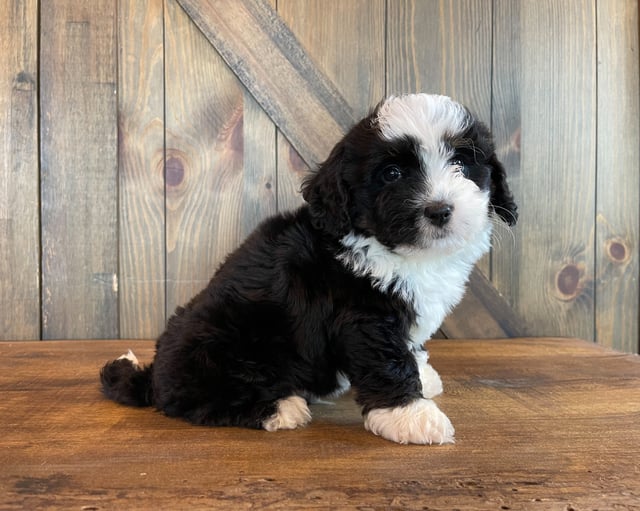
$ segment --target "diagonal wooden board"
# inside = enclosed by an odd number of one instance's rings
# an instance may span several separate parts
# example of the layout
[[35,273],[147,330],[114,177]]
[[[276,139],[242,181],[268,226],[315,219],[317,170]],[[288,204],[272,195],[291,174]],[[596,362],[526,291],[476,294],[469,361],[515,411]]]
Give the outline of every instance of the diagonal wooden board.
[[338,90],[320,69],[316,67],[288,27],[267,2],[251,0],[178,0],[181,6],[223,58],[242,83],[284,134],[308,165],[312,167],[325,159],[334,145],[356,120],[350,107]]
[[[202,32],[308,165],[313,167],[326,158],[333,146],[356,120],[350,107],[335,86],[315,64],[274,9],[265,0],[176,0]],[[467,296],[442,326],[442,331],[446,337],[511,337],[525,335],[524,324],[483,274],[477,268],[471,277]]]

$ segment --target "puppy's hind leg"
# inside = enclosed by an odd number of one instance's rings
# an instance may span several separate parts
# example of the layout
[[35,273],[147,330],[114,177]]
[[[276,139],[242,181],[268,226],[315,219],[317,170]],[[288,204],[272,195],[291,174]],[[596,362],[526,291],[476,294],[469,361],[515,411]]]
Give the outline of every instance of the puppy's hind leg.
[[266,430],[271,432],[283,429],[295,429],[299,427],[305,426],[311,421],[311,414],[305,399],[296,395],[292,395],[286,398],[276,401],[276,412],[262,422],[262,427]]
[[131,350],[117,359],[106,364],[99,373],[102,385],[102,390],[105,396],[119,403],[131,406],[149,406],[153,403],[152,372],[153,364],[143,367]]

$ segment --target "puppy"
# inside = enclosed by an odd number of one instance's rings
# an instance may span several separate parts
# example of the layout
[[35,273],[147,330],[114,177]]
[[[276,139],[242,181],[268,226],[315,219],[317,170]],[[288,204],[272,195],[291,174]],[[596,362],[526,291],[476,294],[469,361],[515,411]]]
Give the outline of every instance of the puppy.
[[472,265],[489,250],[492,222],[499,217],[511,226],[517,220],[516,207],[488,129],[474,118],[466,108],[445,96],[416,94],[386,98],[336,145],[327,159],[301,186],[306,205],[294,212],[276,215],[263,223],[221,265],[206,288],[170,318],[165,332],[158,338],[154,363],[141,367],[132,352],[103,366],[101,377],[104,395],[120,403],[135,406],[152,406],[170,416],[182,417],[195,424],[218,426],[241,426],[271,431],[302,427],[312,419],[307,403],[318,397],[338,395],[352,385],[368,431],[398,443],[437,444],[454,442],[454,427],[431,399],[443,391],[439,374],[429,365],[423,344],[437,329],[448,312],[461,300]]

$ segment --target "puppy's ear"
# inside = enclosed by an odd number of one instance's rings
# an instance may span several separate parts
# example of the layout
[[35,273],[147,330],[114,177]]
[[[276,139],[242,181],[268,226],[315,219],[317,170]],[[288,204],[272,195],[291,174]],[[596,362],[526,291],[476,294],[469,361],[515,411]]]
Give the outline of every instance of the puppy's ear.
[[343,179],[342,174],[344,170],[344,154],[345,150],[344,141],[335,146],[327,160],[321,164],[318,170],[306,178],[302,186],[302,193],[303,197],[310,207],[312,224],[317,229],[322,230],[336,237],[341,237],[347,234],[351,228],[351,224],[349,212],[349,196],[346,184]]
[[517,204],[516,206],[513,196],[508,186],[506,178],[506,172],[503,166],[494,153],[489,160],[489,164],[491,168],[491,191],[490,202],[496,214],[504,220],[510,226],[515,225],[518,218]]

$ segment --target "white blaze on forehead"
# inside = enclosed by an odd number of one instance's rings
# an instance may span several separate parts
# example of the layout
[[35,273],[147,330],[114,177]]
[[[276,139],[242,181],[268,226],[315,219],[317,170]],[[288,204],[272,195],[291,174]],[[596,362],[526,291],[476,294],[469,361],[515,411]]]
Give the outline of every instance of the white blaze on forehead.
[[442,138],[446,135],[452,136],[461,133],[468,127],[470,120],[467,110],[463,106],[446,96],[425,94],[410,94],[388,98],[380,107],[377,120],[382,136],[389,141],[409,135],[415,137],[426,150],[435,150],[440,149]]
[[429,184],[429,199],[455,202],[454,196],[460,195],[465,188],[477,187],[469,183],[460,183],[461,175],[450,171],[450,162],[455,152],[446,139],[461,135],[474,121],[465,107],[446,96],[425,94],[409,94],[388,98],[379,108],[377,120],[382,137],[389,140],[410,136],[416,139],[420,145],[419,156],[427,173]]

